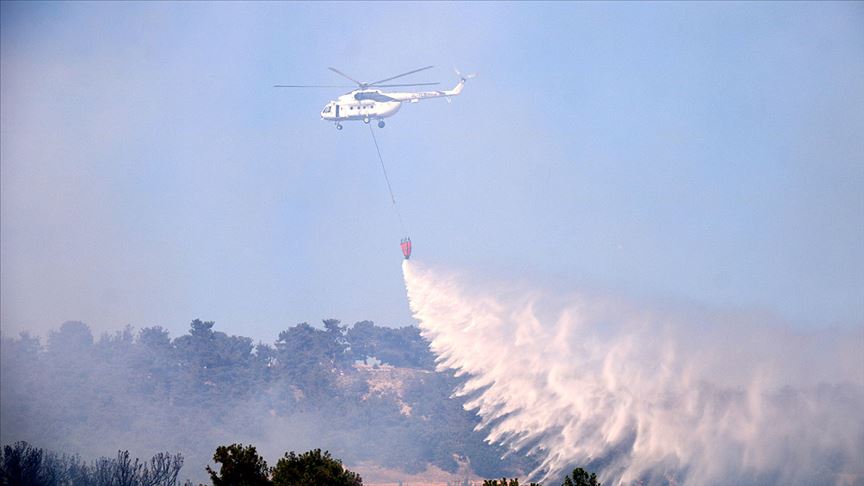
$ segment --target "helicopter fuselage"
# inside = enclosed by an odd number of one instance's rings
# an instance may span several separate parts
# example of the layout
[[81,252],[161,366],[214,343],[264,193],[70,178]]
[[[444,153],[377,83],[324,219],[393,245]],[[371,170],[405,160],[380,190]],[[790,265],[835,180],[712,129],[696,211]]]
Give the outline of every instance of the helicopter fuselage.
[[327,121],[336,122],[356,120],[362,120],[366,122],[370,120],[378,120],[389,117],[397,113],[401,107],[402,102],[375,90],[356,90],[329,102],[321,112],[321,118]]
[[331,100],[321,111],[321,118],[326,121],[334,122],[337,128],[341,128],[341,121],[361,120],[368,124],[371,120],[379,120],[379,128],[384,126],[383,119],[392,116],[398,112],[404,102],[415,103],[423,99],[443,97],[449,98],[461,94],[466,78],[463,77],[453,89],[441,91],[404,92],[386,92],[376,89],[361,89],[355,90],[341,96],[335,100]]

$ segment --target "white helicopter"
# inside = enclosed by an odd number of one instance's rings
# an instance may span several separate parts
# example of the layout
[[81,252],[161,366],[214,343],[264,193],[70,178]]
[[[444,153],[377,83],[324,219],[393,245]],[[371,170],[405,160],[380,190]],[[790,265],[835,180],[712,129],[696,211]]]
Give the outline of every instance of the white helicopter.
[[[353,82],[360,87],[329,102],[320,113],[323,120],[334,122],[337,130],[341,130],[343,121],[361,120],[367,124],[372,120],[378,120],[377,127],[382,128],[386,125],[383,119],[392,116],[398,112],[404,102],[415,103],[427,98],[446,97],[449,103],[450,97],[459,95],[462,91],[466,80],[473,78],[474,74],[463,75],[456,69],[456,73],[460,79],[453,89],[442,91],[401,92],[384,92],[378,88],[437,85],[438,83],[381,84],[392,80],[432,68],[433,66],[428,66],[370,83],[361,82],[332,67],[327,68]],[[278,88],[321,88],[354,87],[350,85],[273,85]]]

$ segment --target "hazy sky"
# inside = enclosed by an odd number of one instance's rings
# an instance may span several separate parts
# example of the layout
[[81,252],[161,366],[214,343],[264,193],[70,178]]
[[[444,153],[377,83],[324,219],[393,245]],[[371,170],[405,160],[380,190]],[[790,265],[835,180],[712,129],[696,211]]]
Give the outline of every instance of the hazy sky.
[[319,111],[339,90],[278,90],[272,84],[340,83],[328,65],[370,81],[433,63],[437,68],[404,80],[455,83],[452,66],[479,74],[452,103],[434,99],[405,107],[377,136],[419,259],[429,263],[534,279],[546,285],[597,286],[637,295],[776,314],[802,326],[861,325],[864,321],[864,8],[862,3],[271,3],[2,3],[0,20],[2,263],[2,333],[56,328],[64,320],[83,320],[99,331],[159,324],[180,335],[194,317],[217,321],[217,329],[270,341],[289,325],[332,317],[351,323],[368,318],[386,326],[412,324],[400,270],[399,229],[366,125],[348,122],[340,133],[319,118]]

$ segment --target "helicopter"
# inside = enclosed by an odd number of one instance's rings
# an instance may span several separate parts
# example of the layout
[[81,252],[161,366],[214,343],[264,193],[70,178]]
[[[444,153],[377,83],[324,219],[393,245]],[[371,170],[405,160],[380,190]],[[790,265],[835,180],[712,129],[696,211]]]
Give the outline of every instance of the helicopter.
[[[446,97],[449,103],[451,96],[458,96],[462,91],[466,80],[473,78],[474,74],[463,75],[456,69],[456,73],[460,80],[451,90],[437,91],[403,92],[385,92],[381,88],[437,85],[437,82],[428,83],[382,84],[390,81],[412,74],[433,68],[435,66],[427,66],[377,81],[369,83],[359,81],[333,67],[328,69],[356,84],[357,88],[328,102],[320,113],[322,120],[334,122],[337,130],[343,130],[342,122],[360,120],[367,124],[374,120],[378,120],[377,126],[384,129],[385,123],[383,119],[394,115],[399,111],[403,103],[416,103],[423,99],[442,97]],[[355,87],[351,85],[273,85],[277,88],[334,88]]]

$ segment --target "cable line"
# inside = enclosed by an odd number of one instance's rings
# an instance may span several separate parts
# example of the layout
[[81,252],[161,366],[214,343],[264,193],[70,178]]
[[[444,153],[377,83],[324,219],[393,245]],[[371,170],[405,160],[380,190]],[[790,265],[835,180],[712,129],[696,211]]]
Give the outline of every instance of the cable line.
[[391,199],[394,208],[398,218],[403,234],[407,234],[403,220],[397,204],[395,198],[386,168],[380,150],[380,148],[377,142],[377,138],[375,137],[374,130],[371,124],[368,125],[374,142],[382,170]]

